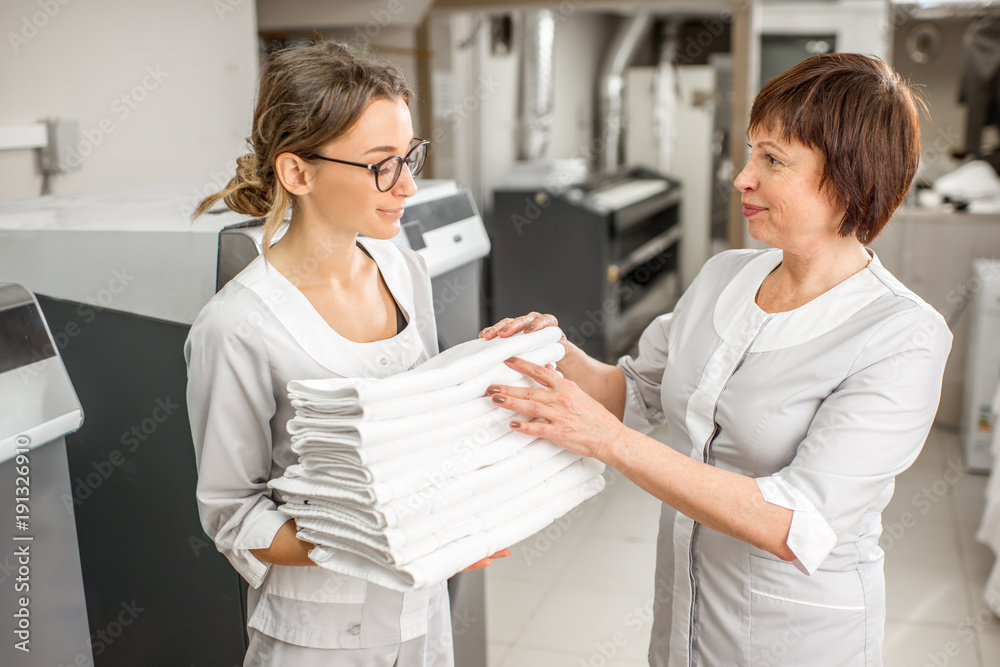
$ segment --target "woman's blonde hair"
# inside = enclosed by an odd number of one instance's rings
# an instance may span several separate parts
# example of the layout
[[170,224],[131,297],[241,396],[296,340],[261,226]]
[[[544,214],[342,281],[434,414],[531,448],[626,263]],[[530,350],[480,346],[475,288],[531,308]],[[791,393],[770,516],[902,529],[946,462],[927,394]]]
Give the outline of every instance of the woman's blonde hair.
[[194,211],[193,218],[200,216],[221,198],[232,211],[251,216],[265,218],[263,246],[266,255],[271,240],[280,227],[289,205],[294,205],[294,197],[284,189],[275,172],[275,160],[280,153],[289,152],[305,157],[319,152],[324,145],[342,136],[353,127],[372,101],[381,99],[410,101],[412,94],[402,74],[396,67],[367,58],[345,44],[323,41],[309,45],[285,48],[270,55],[262,67],[251,135],[248,139],[249,152],[238,159],[236,173],[223,190],[205,198]]

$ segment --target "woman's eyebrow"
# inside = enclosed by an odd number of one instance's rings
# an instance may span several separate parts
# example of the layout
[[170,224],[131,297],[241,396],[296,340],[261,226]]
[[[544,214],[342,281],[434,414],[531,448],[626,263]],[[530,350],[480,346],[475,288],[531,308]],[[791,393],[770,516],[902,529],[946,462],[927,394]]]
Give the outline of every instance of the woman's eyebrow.
[[[395,146],[383,145],[385,146],[377,146],[366,151],[363,155],[366,155],[372,153],[389,153],[393,154],[402,155],[406,151],[401,151]],[[416,139],[411,139],[407,145],[412,144]]]
[[371,153],[383,153],[381,152],[396,153],[398,149],[394,146],[378,146],[373,148],[372,148],[365,152],[364,155],[367,155]]
[[773,150],[783,153],[785,152],[785,149],[781,146],[771,141],[767,140],[764,140],[758,143],[763,148],[767,148],[769,147]]

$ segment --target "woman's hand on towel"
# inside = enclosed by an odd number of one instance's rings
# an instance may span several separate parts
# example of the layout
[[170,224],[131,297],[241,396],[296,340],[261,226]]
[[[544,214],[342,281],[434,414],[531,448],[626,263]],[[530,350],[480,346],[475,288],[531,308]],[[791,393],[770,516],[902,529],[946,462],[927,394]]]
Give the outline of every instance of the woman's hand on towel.
[[586,393],[575,383],[566,379],[552,369],[513,357],[504,363],[534,380],[545,388],[521,388],[493,384],[486,390],[496,404],[514,412],[532,416],[544,421],[511,421],[510,425],[512,430],[547,439],[571,451],[606,462],[613,447],[625,431],[624,424],[598,401]]
[[464,571],[468,571],[482,569],[491,565],[493,560],[491,559],[508,557],[511,553],[509,549],[505,548],[500,551],[495,553],[488,557],[476,562],[463,570]]
[[[556,317],[550,314],[542,314],[534,311],[519,317],[502,319],[492,326],[481,331],[478,336],[488,340],[497,337],[506,338],[523,330],[528,333],[552,326],[559,326]],[[565,345],[566,338],[564,335],[560,342]]]

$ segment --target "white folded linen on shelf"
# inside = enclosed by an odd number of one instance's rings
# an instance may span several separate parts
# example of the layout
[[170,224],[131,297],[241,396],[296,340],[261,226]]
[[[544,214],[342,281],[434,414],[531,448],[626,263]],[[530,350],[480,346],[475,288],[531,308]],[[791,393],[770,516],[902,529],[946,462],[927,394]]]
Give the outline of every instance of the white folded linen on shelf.
[[318,545],[309,555],[323,567],[401,590],[413,590],[441,580],[472,563],[539,530],[603,488],[603,464],[568,451],[550,441],[510,430],[509,421],[529,419],[494,404],[484,391],[491,383],[537,388],[536,382],[502,363],[514,355],[542,365],[560,360],[564,353],[559,329],[552,328],[490,341],[479,339],[459,345],[407,372],[383,379],[326,379],[289,382],[288,393],[297,413],[287,426],[299,461],[267,485],[278,492],[279,509],[296,521],[300,538]]
[[373,559],[378,557],[373,551],[353,544],[323,545],[323,541],[328,539],[322,532],[308,530],[299,531],[300,537],[317,545],[309,554],[310,558],[320,566],[339,573],[360,578],[391,589],[405,591],[417,589],[445,580],[467,567],[508,546],[513,545],[544,529],[554,521],[602,490],[604,486],[604,479],[601,475],[604,465],[592,459],[583,459],[579,463],[590,471],[587,479],[576,486],[539,504],[533,496],[525,502],[524,512],[490,528],[450,542],[425,556],[403,565],[389,565]]

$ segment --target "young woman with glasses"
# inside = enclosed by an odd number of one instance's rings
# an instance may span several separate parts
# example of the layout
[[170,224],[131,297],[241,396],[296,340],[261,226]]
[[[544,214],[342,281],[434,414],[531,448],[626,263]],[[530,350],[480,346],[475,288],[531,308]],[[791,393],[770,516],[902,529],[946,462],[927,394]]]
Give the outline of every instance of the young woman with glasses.
[[[202,201],[197,216],[221,199],[234,211],[265,219],[263,253],[210,300],[193,325],[184,349],[189,373],[188,402],[199,473],[197,496],[203,527],[250,586],[247,606],[249,643],[245,666],[390,666],[451,667],[453,660],[449,603],[445,585],[403,594],[317,567],[307,556],[313,545],[297,538],[295,521],[277,511],[283,497],[266,484],[297,461],[285,424],[295,414],[285,391],[289,380],[331,377],[385,377],[406,370],[438,353],[429,274],[420,255],[390,242],[399,231],[406,200],[416,192],[414,178],[422,168],[429,143],[414,137],[408,105],[412,93],[397,68],[359,58],[342,44],[320,43],[279,51],[269,58],[262,70],[248,154],[238,160],[237,174],[223,190]],[[488,566],[489,558],[472,567]]]

